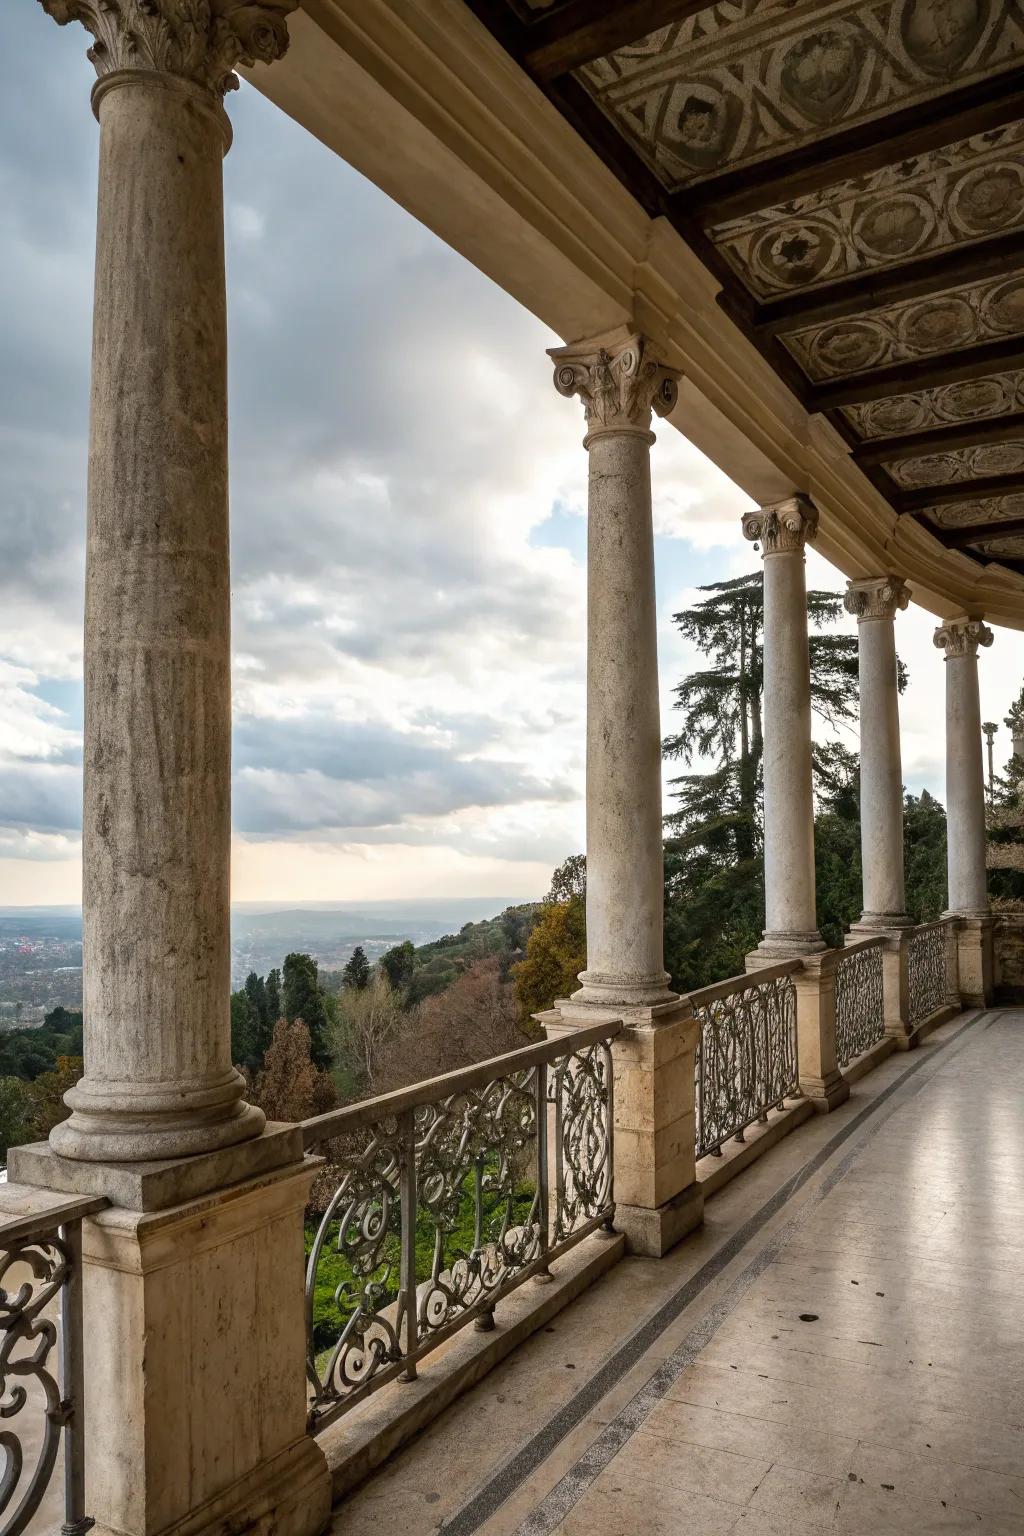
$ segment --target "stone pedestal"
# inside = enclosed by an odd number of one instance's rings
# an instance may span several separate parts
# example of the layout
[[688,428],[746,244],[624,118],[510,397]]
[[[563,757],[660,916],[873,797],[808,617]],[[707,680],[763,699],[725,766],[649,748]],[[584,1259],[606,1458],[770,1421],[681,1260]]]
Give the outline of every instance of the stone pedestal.
[[860,806],[864,909],[857,929],[866,936],[869,931],[890,931],[913,923],[905,909],[903,833],[903,798],[898,701],[898,676],[894,629],[895,614],[909,604],[909,594],[899,577],[887,576],[849,582],[844,605],[858,620],[860,716]]
[[990,1005],[994,997],[995,983],[994,944],[995,917],[963,917],[959,921],[955,938],[960,1000],[965,1007],[985,1007]]
[[849,1098],[850,1087],[838,1069],[836,1049],[836,994],[835,971],[844,951],[831,949],[805,957],[802,970],[793,976],[797,999],[797,1027],[800,1090],[818,1113],[827,1113]]
[[[630,1252],[659,1258],[703,1220],[703,1193],[696,1181],[694,1061],[699,1025],[685,1000],[649,1009],[630,1010],[624,1030],[612,1043],[614,1082],[614,1156],[615,1228],[624,1233]],[[536,1016],[550,1038],[563,1037],[602,1020],[593,1006],[561,999],[552,1011]]]
[[763,730],[765,909],[765,934],[757,949],[746,960],[750,971],[793,957],[824,950],[816,922],[809,656],[804,547],[817,531],[817,511],[806,497],[799,496],[743,517],[744,536],[761,544],[764,561],[764,661]]

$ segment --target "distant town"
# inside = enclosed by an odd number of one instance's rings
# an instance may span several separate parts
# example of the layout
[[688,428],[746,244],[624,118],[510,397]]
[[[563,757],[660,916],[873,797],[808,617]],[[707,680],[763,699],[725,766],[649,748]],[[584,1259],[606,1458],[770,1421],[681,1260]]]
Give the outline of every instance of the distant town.
[[[251,971],[262,975],[281,965],[286,954],[295,951],[309,953],[326,972],[341,970],[360,945],[371,964],[392,947],[408,939],[418,946],[460,929],[465,923],[490,917],[510,903],[510,898],[495,897],[352,904],[302,904],[276,909],[264,904],[232,908],[232,989],[242,986]],[[82,922],[80,909],[72,907],[6,908],[0,908],[0,1030],[37,1028],[55,1007],[79,1010],[82,1005]]]

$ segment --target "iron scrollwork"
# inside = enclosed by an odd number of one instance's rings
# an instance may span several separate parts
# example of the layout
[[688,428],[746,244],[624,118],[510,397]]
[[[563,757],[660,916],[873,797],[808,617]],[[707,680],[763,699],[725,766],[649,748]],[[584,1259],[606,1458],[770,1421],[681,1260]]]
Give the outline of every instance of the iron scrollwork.
[[612,1186],[611,1107],[612,1062],[607,1044],[600,1042],[556,1061],[549,1066],[548,1099],[555,1107],[556,1184],[555,1189],[554,1239],[557,1244],[606,1213],[610,1209]]
[[909,943],[907,955],[910,1022],[915,1025],[946,1005],[948,988],[947,973],[947,928],[941,924],[922,929],[915,933]]
[[885,1029],[883,990],[883,958],[881,946],[873,945],[844,955],[838,963],[835,975],[836,1054],[839,1068],[843,1069],[855,1058],[868,1050],[883,1038]]
[[782,1107],[785,1098],[799,1095],[796,1020],[796,992],[791,976],[775,976],[759,983],[754,977],[738,979],[734,990],[693,1009],[701,1025],[695,1058],[696,1122],[696,1156],[721,1153],[722,1144],[731,1136],[742,1141],[744,1129],[754,1122],[766,1120],[770,1109]]

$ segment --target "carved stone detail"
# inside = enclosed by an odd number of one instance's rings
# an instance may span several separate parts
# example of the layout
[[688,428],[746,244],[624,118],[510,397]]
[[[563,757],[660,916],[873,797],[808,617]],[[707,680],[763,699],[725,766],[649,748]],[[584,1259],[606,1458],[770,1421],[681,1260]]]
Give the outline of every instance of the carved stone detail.
[[1024,471],[1024,437],[1019,436],[1002,443],[990,443],[969,448],[914,457],[888,464],[888,471],[897,484],[906,488],[928,487],[965,482],[984,477],[1019,475]]
[[843,414],[863,439],[877,439],[924,430],[948,424],[956,424],[995,417],[1024,409],[1024,372],[1014,370],[880,399],[843,408]]
[[554,384],[559,393],[568,398],[578,394],[584,405],[589,435],[609,431],[649,432],[652,409],[658,416],[667,416],[677,401],[679,372],[659,362],[645,337],[624,328],[581,345],[548,350],[555,365]]
[[942,527],[953,528],[965,528],[977,525],[1024,518],[1024,493],[1012,493],[1001,496],[980,498],[953,503],[941,504],[925,509],[927,517]]
[[976,655],[979,646],[988,647],[992,645],[994,639],[993,632],[980,620],[961,619],[949,621],[935,630],[933,641],[936,647],[944,650],[946,659],[968,655]]
[[892,620],[897,612],[907,609],[911,595],[902,579],[891,574],[876,578],[868,578],[850,581],[844,596],[844,606],[847,612],[856,617],[859,622],[874,620]]
[[745,514],[742,521],[743,536],[749,540],[762,543],[764,555],[787,552],[802,552],[806,543],[813,542],[818,529],[818,510],[807,496],[798,495],[779,503],[763,507],[758,511]]
[[284,54],[288,45],[286,16],[297,8],[299,0],[39,0],[46,12],[62,26],[78,20],[96,39],[87,54],[101,79],[116,72],[138,70],[174,75],[204,87],[219,97],[238,86],[234,66],[273,62]]

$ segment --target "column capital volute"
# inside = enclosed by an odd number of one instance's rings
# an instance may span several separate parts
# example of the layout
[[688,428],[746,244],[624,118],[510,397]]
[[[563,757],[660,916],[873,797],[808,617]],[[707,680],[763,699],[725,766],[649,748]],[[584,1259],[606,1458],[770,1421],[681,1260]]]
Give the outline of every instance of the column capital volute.
[[934,645],[945,652],[945,659],[969,655],[976,656],[979,646],[990,647],[995,639],[992,630],[981,621],[965,617],[948,620],[936,629],[933,638]]
[[818,511],[811,499],[805,495],[799,494],[779,502],[765,505],[758,510],[743,514],[742,529],[745,539],[761,544],[764,557],[781,553],[802,552],[806,544],[814,541],[818,526]]
[[591,340],[547,351],[554,364],[554,388],[565,397],[579,396],[584,406],[587,424],[587,441],[601,434],[626,432],[650,435],[652,411],[663,418],[672,410],[677,400],[679,371],[662,363],[650,340],[625,326]]
[[894,619],[896,612],[907,609],[910,599],[910,593],[902,578],[892,575],[885,576],[849,580],[844,598],[844,606],[847,612],[856,617],[859,622]]
[[206,89],[218,100],[240,83],[233,72],[236,65],[252,66],[257,62],[270,63],[284,55],[288,45],[287,16],[297,8],[300,0],[39,0],[46,12],[61,25],[79,21],[95,38],[87,52],[101,82],[109,76],[134,72],[176,77]]

